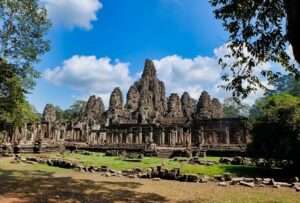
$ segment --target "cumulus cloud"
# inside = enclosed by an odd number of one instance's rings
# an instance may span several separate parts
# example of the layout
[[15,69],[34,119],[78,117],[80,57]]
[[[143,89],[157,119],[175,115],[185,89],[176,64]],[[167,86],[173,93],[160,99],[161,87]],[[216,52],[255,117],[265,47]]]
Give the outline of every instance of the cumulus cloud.
[[102,9],[103,5],[99,0],[42,0],[48,12],[50,19],[52,19],[53,23],[56,24],[65,26],[69,28],[79,27],[88,30],[92,29],[92,21],[98,20],[96,15],[98,10]]
[[[76,55],[64,61],[62,65],[55,68],[49,69],[44,72],[44,78],[56,85],[64,85],[70,87],[79,93],[81,98],[87,99],[89,95],[95,94],[102,97],[107,107],[111,91],[118,86],[122,88],[124,98],[125,97],[129,87],[141,74],[134,73],[134,76],[130,75],[129,70],[129,63],[125,63],[118,61],[112,61],[109,57],[97,58],[94,56],[82,56]],[[155,65],[157,69],[158,76],[165,84],[167,95],[171,93],[177,93],[181,94],[185,91],[189,92],[194,99],[198,99],[202,91],[206,90],[210,93],[212,97],[216,97],[222,100],[227,97],[231,96],[231,93],[226,91],[219,87],[223,82],[221,79],[222,70],[218,62],[219,57],[229,52],[225,45],[214,50],[214,55],[210,57],[202,56],[197,56],[193,58],[187,58],[177,55],[173,55],[154,60]],[[257,98],[262,96],[264,92],[260,90],[249,95],[245,102],[251,104],[253,104]],[[267,69],[273,68],[272,64],[267,63],[256,69],[262,68]]]
[[76,55],[71,58],[64,61],[62,65],[52,69],[47,69],[44,73],[44,78],[54,84],[59,85],[64,85],[69,87],[80,93],[85,98],[90,95],[95,94],[101,96],[107,105],[110,93],[115,87],[119,86],[123,91],[127,91],[129,86],[133,81],[129,74],[128,63],[123,63],[118,61],[118,60],[113,63],[111,59],[106,57],[102,58],[97,58],[94,56],[80,56]]
[[211,57],[206,57],[198,56],[192,59],[188,58],[184,58],[177,55],[169,56],[154,61],[157,68],[159,78],[165,82],[167,92],[170,93],[175,92],[180,94],[187,90],[193,98],[198,98],[200,94],[203,90],[214,91],[218,89],[216,86],[219,84],[220,78],[220,69],[217,60]]

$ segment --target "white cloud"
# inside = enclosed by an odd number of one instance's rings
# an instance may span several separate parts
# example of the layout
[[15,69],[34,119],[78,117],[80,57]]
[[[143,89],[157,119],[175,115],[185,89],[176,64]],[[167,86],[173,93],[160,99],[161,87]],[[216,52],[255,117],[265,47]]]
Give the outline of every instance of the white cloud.
[[205,90],[211,91],[217,89],[216,85],[220,82],[220,69],[217,60],[213,58],[207,57],[198,56],[191,59],[183,57],[176,55],[165,57],[159,60],[155,60],[154,62],[157,68],[159,78],[165,82],[166,89],[168,93],[176,92],[180,94],[187,90],[193,98],[198,98],[202,91]]
[[96,15],[98,10],[102,9],[102,3],[98,0],[42,0],[43,3],[45,3],[45,6],[48,11],[49,16],[53,23],[56,24],[65,26],[71,29],[75,27],[79,27],[88,30],[92,29],[92,21],[98,20]]
[[[122,90],[125,98],[129,87],[142,74],[133,72],[133,76],[129,74],[129,64],[118,61],[112,62],[110,58],[97,58],[94,56],[80,56],[76,55],[71,58],[64,61],[62,65],[55,68],[46,70],[43,77],[49,81],[57,85],[65,85],[70,87],[79,93],[79,98],[87,99],[89,95],[95,94],[102,97],[106,106],[107,106],[110,94],[115,87],[119,86]],[[226,91],[219,87],[223,82],[221,79],[222,70],[218,62],[219,57],[229,52],[225,45],[214,50],[214,55],[210,57],[200,56],[193,58],[185,58],[177,55],[167,56],[160,59],[154,60],[157,70],[158,76],[165,84],[167,96],[173,92],[181,94],[185,91],[189,92],[193,98],[198,99],[202,91],[207,90],[212,97],[216,97],[222,100],[227,97],[231,96],[231,93]],[[251,104],[253,104],[257,98],[262,96],[264,92],[260,90],[249,95],[245,102]],[[261,68],[269,69],[274,66],[272,64],[262,64]]]
[[133,82],[132,78],[130,77],[128,68],[129,64],[116,61],[113,63],[110,58],[100,58],[98,59],[94,56],[80,56],[76,55],[71,58],[65,61],[64,61],[62,65],[52,69],[47,69],[44,73],[44,78],[54,84],[59,85],[64,85],[69,87],[80,93],[82,98],[83,97],[87,98],[90,95],[95,94],[102,97],[102,98],[107,105],[111,91],[118,86],[123,90],[123,93],[128,90],[129,85]]

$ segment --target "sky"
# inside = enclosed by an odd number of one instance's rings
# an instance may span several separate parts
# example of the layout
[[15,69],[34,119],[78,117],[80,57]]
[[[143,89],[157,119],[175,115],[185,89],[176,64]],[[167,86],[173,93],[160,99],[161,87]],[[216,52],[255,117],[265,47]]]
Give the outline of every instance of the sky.
[[[187,90],[193,98],[198,99],[203,90],[208,91],[212,96],[222,100],[230,94],[218,87],[222,82],[220,78],[221,70],[218,64],[218,58],[227,51],[226,45],[228,35],[224,30],[220,22],[214,18],[212,8],[207,0],[41,0],[48,11],[49,17],[53,25],[46,36],[51,42],[51,50],[41,58],[40,62],[35,67],[42,73],[42,77],[38,79],[36,87],[28,96],[29,101],[41,112],[47,103],[55,104],[64,109],[68,108],[73,102],[80,99],[87,100],[89,96],[94,94],[102,97],[107,107],[110,94],[114,87],[120,86],[125,97],[131,83],[138,79],[143,69],[145,59],[152,59],[156,66],[159,79],[165,82],[167,95],[174,92],[180,94]],[[256,94],[249,98],[249,102],[253,102]]]

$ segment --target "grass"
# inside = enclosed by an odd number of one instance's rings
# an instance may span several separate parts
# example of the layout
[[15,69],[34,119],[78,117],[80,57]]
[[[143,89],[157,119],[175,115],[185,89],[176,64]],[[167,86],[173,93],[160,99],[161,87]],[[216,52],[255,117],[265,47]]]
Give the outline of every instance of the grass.
[[[109,178],[103,177],[98,174],[81,173],[79,172],[52,167],[41,164],[36,164],[16,163],[10,158],[0,158],[0,203],[15,202],[29,203],[33,202],[38,203],[51,202],[80,202],[99,203],[97,202],[110,203],[116,202],[123,203],[129,202],[144,203],[300,203],[300,194],[289,188],[285,188],[275,189],[270,187],[262,188],[249,188],[240,186],[220,187],[213,183],[203,184],[187,183],[183,183],[175,181],[162,181],[158,182],[147,180],[110,177]],[[50,156],[56,156],[54,153]],[[70,157],[71,155],[64,155]]]
[[[231,173],[237,176],[268,176],[271,174],[275,175],[281,171],[276,170],[272,170],[260,169],[255,167],[249,166],[239,166],[216,164],[211,166],[207,166],[194,164],[189,164],[185,162],[174,161],[173,159],[160,158],[156,157],[145,157],[139,162],[135,162],[125,161],[120,157],[113,157],[105,156],[101,153],[90,153],[90,155],[86,155],[79,153],[71,153],[67,152],[63,154],[53,153],[45,155],[50,158],[59,158],[67,160],[74,162],[79,163],[84,166],[95,166],[99,167],[103,165],[107,166],[112,169],[119,170],[138,168],[146,170],[147,168],[154,167],[160,165],[167,169],[180,168],[183,174],[195,174],[212,176],[217,175],[222,175],[225,173]],[[206,160],[214,161],[218,161],[220,159],[217,157],[207,157]]]

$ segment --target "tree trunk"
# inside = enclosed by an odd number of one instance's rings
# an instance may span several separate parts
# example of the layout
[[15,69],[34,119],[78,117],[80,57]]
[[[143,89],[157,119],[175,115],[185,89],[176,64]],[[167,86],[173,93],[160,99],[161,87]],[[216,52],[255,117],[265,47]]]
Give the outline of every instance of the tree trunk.
[[287,35],[288,39],[292,46],[293,50],[294,56],[297,62],[300,63],[300,1],[298,0],[285,0],[286,9],[287,17]]

